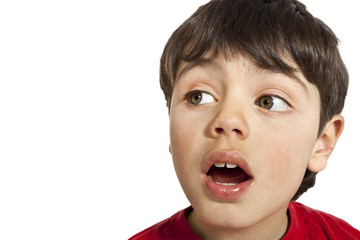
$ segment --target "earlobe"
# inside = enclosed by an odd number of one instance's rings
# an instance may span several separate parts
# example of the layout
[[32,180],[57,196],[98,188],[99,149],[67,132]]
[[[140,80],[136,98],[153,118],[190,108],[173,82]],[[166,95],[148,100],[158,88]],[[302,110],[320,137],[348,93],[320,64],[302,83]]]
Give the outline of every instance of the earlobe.
[[328,159],[330,156],[343,130],[344,126],[344,119],[341,115],[337,114],[326,124],[321,134],[318,138],[315,144],[312,156],[308,164],[308,169],[313,172],[320,172],[326,167]]
[[171,144],[169,144],[169,149],[170,155],[172,153],[171,146]]

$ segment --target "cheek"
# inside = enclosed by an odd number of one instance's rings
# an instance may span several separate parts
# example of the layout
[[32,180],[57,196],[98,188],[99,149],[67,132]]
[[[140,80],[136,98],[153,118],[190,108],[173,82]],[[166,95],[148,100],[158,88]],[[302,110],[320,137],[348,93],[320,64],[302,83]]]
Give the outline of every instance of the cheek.
[[[314,138],[311,132],[300,130],[294,126],[293,127],[268,130],[268,133],[271,138],[263,138],[258,141],[258,146],[262,146],[258,156],[258,163],[264,167],[259,170],[262,174],[258,175],[265,178],[261,180],[266,180],[267,184],[272,186],[272,190],[275,186],[279,186],[279,189],[287,189],[291,192],[296,191],[302,180],[309,160],[312,153],[312,143]],[[261,131],[264,135],[265,130]]]
[[[203,141],[204,133],[206,126],[206,120],[202,117],[195,115],[188,110],[186,111],[183,106],[179,106],[174,108],[170,114],[170,138],[173,156],[191,156],[192,152],[194,154],[204,140]],[[184,161],[185,159],[180,158]]]
[[196,154],[197,144],[199,143],[198,138],[195,131],[196,126],[191,124],[186,124],[187,120],[183,117],[175,117],[170,119],[170,138],[171,152],[176,173],[177,173],[179,180],[191,178],[192,171],[191,171],[194,167],[194,158],[196,158]]
[[189,133],[193,132],[193,128],[192,125],[186,124],[185,123],[186,119],[179,117],[177,118],[172,118],[170,121],[170,143],[172,148],[172,152],[173,156],[175,156],[185,154],[185,149],[189,149],[194,143],[194,141],[191,134]]
[[201,190],[200,182],[197,178],[201,175],[197,174],[201,171],[201,165],[202,155],[201,157],[200,135],[199,126],[195,124],[185,124],[187,120],[184,115],[183,116],[170,119],[170,134],[171,152],[175,171],[178,178],[180,184],[185,194],[191,203],[196,203],[199,199],[199,193]]

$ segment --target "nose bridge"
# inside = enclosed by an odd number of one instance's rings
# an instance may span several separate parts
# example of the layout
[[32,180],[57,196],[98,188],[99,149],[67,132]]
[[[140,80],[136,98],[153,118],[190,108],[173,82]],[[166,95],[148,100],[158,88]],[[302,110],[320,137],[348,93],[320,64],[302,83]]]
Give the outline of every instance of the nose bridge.
[[239,138],[246,138],[249,133],[249,129],[247,119],[247,113],[246,115],[247,107],[246,100],[242,97],[241,92],[234,89],[232,89],[221,102],[218,106],[218,108],[212,122],[210,129],[212,136],[216,137],[222,135],[231,136],[235,136]]

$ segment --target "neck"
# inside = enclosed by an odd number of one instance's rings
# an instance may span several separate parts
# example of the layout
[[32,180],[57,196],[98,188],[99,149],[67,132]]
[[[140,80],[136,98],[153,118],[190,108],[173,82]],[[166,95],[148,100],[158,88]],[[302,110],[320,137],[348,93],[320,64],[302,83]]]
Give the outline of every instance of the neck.
[[231,240],[235,239],[250,240],[260,239],[267,240],[280,239],[286,234],[290,221],[287,212],[287,207],[286,209],[282,209],[268,217],[248,226],[231,227],[223,226],[216,226],[205,222],[200,220],[197,214],[193,211],[190,213],[187,220],[191,228],[201,239],[206,240]]

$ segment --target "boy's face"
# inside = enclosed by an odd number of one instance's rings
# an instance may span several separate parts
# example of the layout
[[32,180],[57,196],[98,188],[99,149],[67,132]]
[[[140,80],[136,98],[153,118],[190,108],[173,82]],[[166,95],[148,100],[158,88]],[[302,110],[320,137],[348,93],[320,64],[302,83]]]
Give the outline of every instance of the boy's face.
[[[277,225],[287,224],[286,212],[288,204],[300,185],[317,141],[320,111],[320,103],[318,89],[308,82],[302,74],[297,74],[298,79],[293,79],[286,75],[263,70],[255,66],[252,62],[241,56],[235,59],[225,59],[221,56],[211,60],[204,60],[193,63],[181,62],[178,72],[178,78],[174,88],[170,113],[170,123],[171,151],[177,176],[187,197],[195,210],[191,216],[197,224],[225,228],[245,228],[262,224],[266,222]],[[229,163],[227,168],[223,163]],[[213,166],[216,162],[218,167]]]

